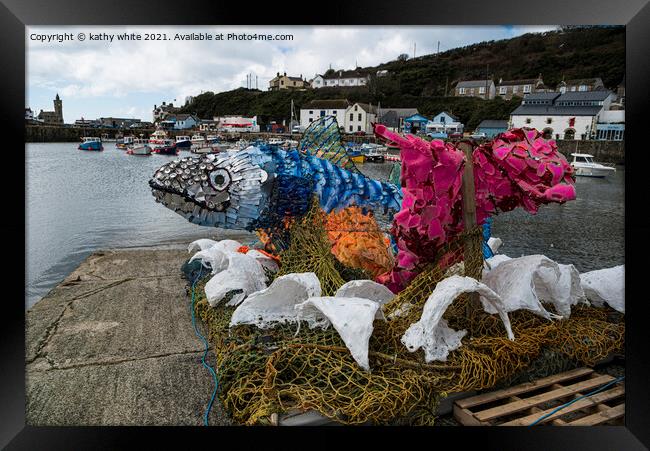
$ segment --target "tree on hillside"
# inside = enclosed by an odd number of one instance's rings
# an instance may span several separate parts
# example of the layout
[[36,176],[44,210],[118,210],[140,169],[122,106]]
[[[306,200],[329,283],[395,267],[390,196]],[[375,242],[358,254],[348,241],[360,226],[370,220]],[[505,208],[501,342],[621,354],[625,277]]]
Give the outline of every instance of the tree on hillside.
[[401,62],[407,61],[409,57],[408,54],[404,53],[403,53],[399,55],[397,59],[399,61],[403,61]]

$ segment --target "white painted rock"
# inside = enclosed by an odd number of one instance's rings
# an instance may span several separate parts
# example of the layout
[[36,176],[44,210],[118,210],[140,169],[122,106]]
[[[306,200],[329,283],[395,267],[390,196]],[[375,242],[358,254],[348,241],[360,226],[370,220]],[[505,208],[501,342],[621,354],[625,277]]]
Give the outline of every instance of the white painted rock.
[[366,299],[351,297],[311,297],[306,301],[295,306],[299,319],[308,321],[311,328],[318,327],[326,328],[331,324],[337,331],[351,353],[355,361],[364,369],[369,371],[369,364],[368,353],[369,339],[373,330],[373,322],[380,305],[376,302]]
[[317,277],[313,272],[307,273],[295,273],[281,276],[274,280],[268,288],[250,294],[237,308],[233,313],[230,323],[231,327],[238,324],[251,324],[263,329],[270,327],[275,323],[297,322],[297,313],[294,309],[295,305],[305,301],[311,296],[321,296],[321,286]]
[[224,270],[228,267],[228,256],[229,252],[225,252],[214,246],[201,250],[193,255],[190,259],[189,262],[196,260],[200,260],[203,266],[207,268],[210,268],[213,275]]
[[353,280],[346,283],[339,288],[335,294],[336,297],[355,297],[367,299],[377,302],[382,305],[388,302],[394,298],[395,294],[385,286],[374,281],[370,280]]
[[493,237],[489,237],[487,244],[494,254],[496,254],[503,243],[502,239]]
[[217,243],[217,241],[210,239],[199,239],[189,244],[188,248],[188,252],[190,253],[198,249],[199,250],[203,250],[207,249],[211,247]]
[[[483,273],[483,282],[501,297],[508,312],[523,309],[529,310],[547,319],[558,319],[563,316],[570,316],[570,306],[585,300],[584,293],[579,284],[579,274],[573,265],[559,265],[543,255],[531,255],[518,258],[507,259],[499,263],[490,270]],[[549,312],[542,306],[541,301],[553,303],[560,316]],[[486,312],[495,313],[494,309],[481,298]]]
[[247,296],[266,287],[265,281],[266,277],[260,263],[254,258],[248,255],[236,252],[231,252],[227,254],[228,260],[228,265],[226,269],[218,273],[208,281],[205,287],[205,291],[208,302],[213,307],[219,303],[228,292],[235,290],[241,290],[241,293],[235,294],[226,305],[237,305]]
[[275,260],[264,254],[255,249],[251,249],[245,254],[254,258],[266,269],[275,273],[279,270],[279,266]]
[[580,282],[586,296],[591,303],[596,306],[601,307],[606,303],[614,309],[625,314],[624,284],[625,286],[624,271],[624,265],[620,265],[615,267],[592,271],[580,275]]
[[514,340],[514,336],[512,332],[510,322],[500,297],[488,287],[472,278],[455,275],[445,279],[438,283],[436,287],[425,303],[420,320],[409,327],[401,339],[402,342],[411,353],[423,347],[427,363],[435,360],[446,361],[449,352],[461,347],[461,339],[466,335],[466,330],[456,331],[450,328],[442,317],[445,311],[458,296],[464,293],[477,292],[497,311],[506,329],[509,339]]

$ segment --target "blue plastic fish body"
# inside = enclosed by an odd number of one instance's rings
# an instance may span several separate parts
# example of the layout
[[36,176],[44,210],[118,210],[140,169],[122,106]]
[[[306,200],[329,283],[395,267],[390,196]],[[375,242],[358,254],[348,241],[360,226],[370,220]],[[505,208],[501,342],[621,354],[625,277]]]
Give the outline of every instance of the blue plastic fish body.
[[400,186],[371,179],[358,172],[344,169],[328,160],[294,150],[286,151],[270,145],[249,146],[243,150],[188,157],[170,162],[158,169],[149,183],[156,200],[196,224],[223,228],[252,230],[279,226],[286,216],[299,217],[307,212],[312,198],[315,194],[325,212],[353,205],[373,209],[396,212],[401,208],[402,194]]

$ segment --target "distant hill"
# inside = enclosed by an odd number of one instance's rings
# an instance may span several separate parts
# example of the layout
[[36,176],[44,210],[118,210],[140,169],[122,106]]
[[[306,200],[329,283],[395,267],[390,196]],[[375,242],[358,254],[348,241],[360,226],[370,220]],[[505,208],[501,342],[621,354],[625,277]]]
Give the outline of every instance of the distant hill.
[[445,110],[457,115],[468,129],[473,129],[482,119],[507,119],[511,111],[520,103],[521,99],[484,101],[474,98],[451,98],[455,84],[460,80],[485,78],[486,70],[495,83],[501,78],[505,80],[535,78],[540,72],[546,85],[553,88],[563,79],[600,77],[607,88],[614,90],[623,78],[625,69],[625,28],[621,26],[608,27],[565,27],[557,31],[527,34],[511,39],[484,42],[450,50],[436,55],[428,55],[406,60],[396,60],[361,69],[373,74],[380,70],[388,70],[388,75],[381,77],[372,76],[368,86],[357,88],[325,88],[303,91],[265,91],[241,89],[216,94],[209,92],[194,97],[193,103],[183,107],[183,112],[194,113],[203,118],[229,114],[257,115],[262,124],[273,120],[280,121],[289,119],[291,98],[294,102],[297,115],[302,104],[314,99],[346,98],[352,102],[381,103],[382,108],[415,107],[424,115],[431,116]]

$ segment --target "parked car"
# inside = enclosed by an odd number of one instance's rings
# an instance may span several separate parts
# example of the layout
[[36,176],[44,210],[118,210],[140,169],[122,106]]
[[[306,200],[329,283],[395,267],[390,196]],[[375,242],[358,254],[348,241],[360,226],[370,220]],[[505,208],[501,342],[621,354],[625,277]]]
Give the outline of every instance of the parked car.
[[447,139],[448,137],[448,135],[446,133],[442,132],[431,132],[426,135],[433,139]]
[[448,135],[449,139],[462,139],[463,137],[463,133],[455,132],[457,133],[452,133]]
[[475,133],[471,135],[470,134],[470,138],[475,139],[486,139],[486,137],[487,137],[485,133],[481,132],[482,133]]

